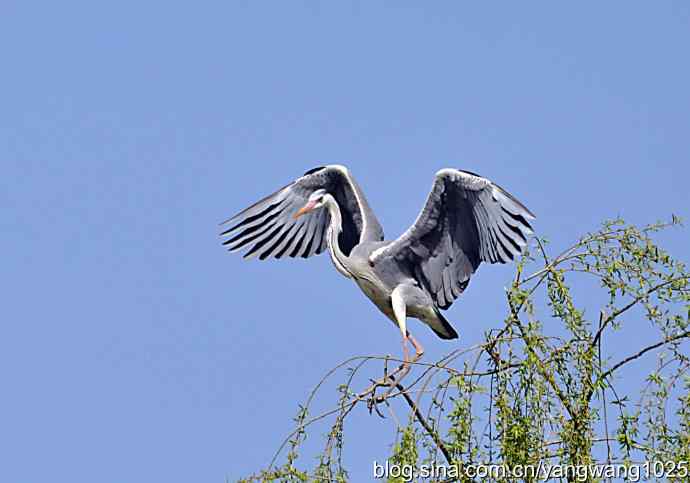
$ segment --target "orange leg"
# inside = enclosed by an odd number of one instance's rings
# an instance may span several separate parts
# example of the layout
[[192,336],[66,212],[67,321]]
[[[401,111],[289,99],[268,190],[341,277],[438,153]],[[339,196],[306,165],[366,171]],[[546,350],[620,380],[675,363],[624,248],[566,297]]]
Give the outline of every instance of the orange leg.
[[[421,358],[424,353],[424,349],[420,343],[407,331],[406,331],[402,341],[404,360],[403,364],[390,376],[395,382],[395,384],[399,384],[402,379],[410,370],[410,363],[415,362]],[[415,354],[414,358],[410,358],[408,343],[409,339],[415,350]],[[391,390],[396,386],[392,385]],[[395,379],[391,376],[396,375]]]
[[410,358],[408,344],[409,332],[405,338],[404,336],[402,341],[403,355],[403,359],[405,364],[407,364],[410,360]]
[[[406,330],[402,341],[404,361],[396,370],[389,374],[384,374],[383,382],[389,387],[382,397],[376,397],[374,388],[374,393],[368,404],[370,413],[374,407],[379,415],[383,417],[376,406],[377,404],[386,400],[395,389],[401,388],[400,381],[410,372],[410,363],[415,362],[423,356],[424,352],[424,347]],[[415,349],[415,354],[414,358],[410,358],[408,344],[408,339]],[[375,382],[375,385],[379,383]]]
[[413,346],[416,352],[415,357],[413,360],[415,361],[419,359],[423,356],[424,352],[424,349],[422,345],[408,332],[407,333],[407,338],[409,339]]

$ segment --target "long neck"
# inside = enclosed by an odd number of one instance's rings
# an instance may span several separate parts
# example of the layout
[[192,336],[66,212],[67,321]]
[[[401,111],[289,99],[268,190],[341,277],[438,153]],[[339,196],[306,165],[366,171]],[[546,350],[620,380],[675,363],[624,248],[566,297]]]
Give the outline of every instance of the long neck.
[[327,233],[327,240],[330,256],[337,270],[345,276],[351,278],[352,276],[347,267],[349,259],[341,250],[338,241],[338,237],[342,230],[342,216],[339,206],[334,198],[330,195],[326,195],[326,206],[329,211],[330,217],[330,224]]

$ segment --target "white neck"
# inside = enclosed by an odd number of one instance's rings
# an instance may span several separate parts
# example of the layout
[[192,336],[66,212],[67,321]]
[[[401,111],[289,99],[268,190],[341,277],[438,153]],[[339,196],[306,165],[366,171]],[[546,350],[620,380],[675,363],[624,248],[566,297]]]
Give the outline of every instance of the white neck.
[[334,198],[329,194],[325,194],[325,203],[330,215],[330,224],[327,233],[327,241],[330,255],[336,269],[342,274],[348,278],[352,278],[352,276],[346,267],[348,257],[341,251],[338,241],[338,237],[342,230],[342,218],[339,206]]

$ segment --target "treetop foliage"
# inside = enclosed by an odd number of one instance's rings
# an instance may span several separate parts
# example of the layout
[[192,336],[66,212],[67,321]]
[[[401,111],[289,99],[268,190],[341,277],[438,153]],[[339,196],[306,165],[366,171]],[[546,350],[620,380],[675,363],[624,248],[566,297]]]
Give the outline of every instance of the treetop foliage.
[[[357,390],[358,374],[388,372],[389,365],[400,362],[387,357],[365,356],[351,358],[331,370],[299,409],[295,431],[286,439],[268,468],[242,481],[348,481],[348,474],[342,457],[348,445],[357,443],[347,439],[346,423],[356,405],[366,405],[399,426],[388,463],[399,465],[443,465],[459,467],[480,464],[526,465],[553,464],[589,465],[610,462],[630,464],[646,461],[682,462],[690,460],[690,326],[690,290],[687,267],[653,241],[655,234],[681,222],[674,216],[672,221],[637,228],[618,219],[607,222],[558,254],[551,254],[546,239],[535,238],[518,264],[515,276],[505,295],[505,316],[486,332],[482,344],[457,349],[435,363],[417,362],[402,385],[385,377]],[[311,404],[326,381],[346,371],[331,411],[311,416]],[[314,459],[299,459],[300,446],[315,423],[329,421],[322,452]],[[622,348],[620,342],[624,334],[645,334],[634,347]],[[597,300],[579,294],[579,289],[587,283],[599,288]],[[414,481],[444,481],[417,477]],[[406,481],[401,476],[388,481]],[[641,365],[651,370],[639,372]],[[538,481],[527,477],[518,481]]]

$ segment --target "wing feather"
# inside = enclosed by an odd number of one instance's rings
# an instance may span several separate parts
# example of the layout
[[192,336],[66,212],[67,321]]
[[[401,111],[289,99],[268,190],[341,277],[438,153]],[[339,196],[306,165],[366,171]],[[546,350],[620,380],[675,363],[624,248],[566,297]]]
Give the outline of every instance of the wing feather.
[[312,168],[296,180],[253,204],[227,220],[223,224],[234,222],[232,226],[222,231],[223,243],[231,251],[246,248],[245,258],[257,257],[262,260],[272,257],[281,258],[285,256],[306,258],[323,252],[327,246],[326,232],[330,223],[330,215],[327,210],[321,210],[295,220],[292,215],[307,203],[309,196],[318,189],[324,189],[336,199],[342,215],[342,231],[339,237],[340,249],[347,254],[361,241],[383,241],[383,231],[361,190],[346,167],[338,165]]
[[427,290],[440,308],[445,309],[464,291],[472,275],[481,262],[505,263],[516,258],[523,250],[532,231],[529,220],[536,218],[522,203],[509,193],[487,179],[469,172],[445,168],[437,173],[431,191],[423,208],[414,224],[396,240],[374,252],[370,259],[373,264],[385,257],[393,257]]

